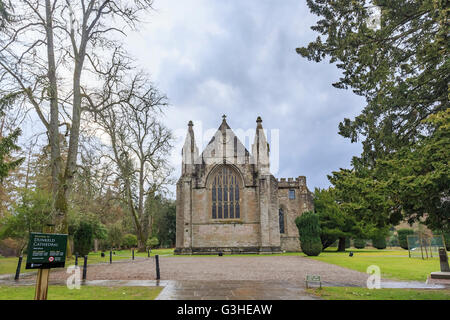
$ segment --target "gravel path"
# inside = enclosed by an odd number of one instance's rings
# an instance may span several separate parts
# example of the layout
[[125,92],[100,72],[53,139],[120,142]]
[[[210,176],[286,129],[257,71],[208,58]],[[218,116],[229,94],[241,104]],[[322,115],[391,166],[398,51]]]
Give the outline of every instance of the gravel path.
[[[251,280],[294,281],[303,285],[306,274],[320,275],[324,284],[332,285],[365,286],[368,275],[363,273],[299,256],[287,256],[259,257],[160,257],[161,280]],[[87,272],[87,280],[152,280],[156,278],[155,267],[155,258],[124,262],[115,262],[111,265],[107,264],[89,266]],[[68,276],[67,272],[52,270],[50,280],[65,280]]]

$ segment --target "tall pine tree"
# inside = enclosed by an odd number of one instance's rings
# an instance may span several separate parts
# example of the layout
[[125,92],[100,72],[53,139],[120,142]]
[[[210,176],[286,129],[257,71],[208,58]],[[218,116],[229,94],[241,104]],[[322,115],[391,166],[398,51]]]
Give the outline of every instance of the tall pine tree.
[[321,19],[311,28],[321,34],[315,41],[297,50],[300,55],[310,60],[318,62],[328,59],[343,71],[341,78],[333,84],[336,88],[351,89],[357,94],[365,97],[367,104],[355,119],[345,119],[339,125],[339,133],[353,142],[362,142],[364,152],[352,160],[352,169],[334,172],[330,179],[339,194],[343,195],[343,205],[352,209],[355,215],[382,228],[406,218],[409,222],[424,221],[432,228],[448,229],[448,219],[450,175],[448,169],[449,150],[448,135],[449,130],[448,121],[450,69],[448,30],[448,0],[369,0],[338,1],[307,0],[308,6]]

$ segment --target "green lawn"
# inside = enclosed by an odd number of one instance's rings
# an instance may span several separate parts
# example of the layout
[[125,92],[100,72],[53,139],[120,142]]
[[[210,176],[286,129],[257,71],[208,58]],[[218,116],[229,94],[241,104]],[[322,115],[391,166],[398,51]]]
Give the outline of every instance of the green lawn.
[[343,252],[327,251],[323,252],[317,257],[310,257],[308,258],[337,265],[362,272],[366,272],[368,266],[372,265],[376,265],[380,267],[383,278],[402,280],[412,280],[424,282],[432,271],[440,271],[440,264],[438,258],[423,260],[419,258],[408,258],[408,250],[372,250],[366,249],[358,250],[350,250],[354,253],[354,257],[349,257],[349,252]]
[[[337,265],[362,272],[366,272],[368,266],[373,265],[380,266],[383,278],[401,280],[412,280],[424,282],[432,271],[439,271],[440,267],[438,258],[423,260],[419,258],[409,258],[407,250],[348,249],[348,252],[337,252],[332,249],[321,253],[318,257],[308,257],[309,259],[313,259]],[[0,257],[0,274],[11,274],[15,273],[17,262],[17,258],[4,258]],[[88,264],[101,263],[109,263],[109,252],[107,251],[103,259],[100,252],[94,253],[90,253],[88,259]],[[173,254],[174,249],[155,249],[151,251],[151,256],[157,255],[169,257],[182,257]],[[271,254],[265,255],[227,255],[225,256],[238,258],[244,256],[260,257],[261,256],[299,256],[306,257],[303,253],[285,253],[273,255]],[[113,256],[113,261],[127,259],[131,259],[131,250],[115,251],[116,255]],[[147,252],[139,253],[135,251],[135,258],[147,258]],[[66,261],[66,266],[74,265],[74,257]],[[22,266],[22,272],[26,272],[25,267],[26,256]],[[195,255],[191,257],[209,257],[204,255]],[[83,260],[80,256],[79,261],[80,267],[83,263]],[[354,253],[354,257],[349,257],[350,250]]]
[[[18,257],[10,257],[6,258],[0,256],[0,274],[14,274],[16,271],[18,261]],[[109,263],[109,251],[105,251],[105,257],[103,258],[101,257],[101,253],[99,250],[97,253],[91,252],[88,256],[88,264]],[[113,262],[119,260],[132,259],[132,254],[131,250],[116,250],[113,256]],[[151,256],[154,256],[155,254],[162,255],[173,255],[173,249],[156,249],[151,251]],[[26,260],[26,255],[24,255],[21,269],[21,273],[29,272],[34,270],[25,270]],[[136,249],[135,254],[135,258],[147,258],[148,254],[147,252],[138,253]],[[75,258],[74,256],[71,258],[66,260],[66,267],[75,264]],[[84,262],[84,258],[79,256],[78,262],[79,266],[82,266]]]
[[[109,287],[83,286],[78,290],[76,289],[70,290],[65,286],[50,286],[48,290],[48,300],[154,300],[162,290],[162,287]],[[35,286],[0,286],[0,300],[30,300],[34,299],[35,290]]]
[[[318,257],[308,257],[309,258],[337,265],[362,272],[366,272],[367,268],[371,265],[376,265],[380,267],[383,278],[398,280],[411,280],[424,282],[431,272],[440,270],[439,258],[424,260],[417,258],[409,258],[407,250],[399,249],[391,250],[387,249],[383,250],[371,249],[349,249],[345,252],[336,252],[335,248],[321,253]],[[224,255],[228,257],[236,257],[251,256],[255,257],[268,256],[299,256],[306,257],[304,253],[283,253],[279,254],[255,255],[256,254],[235,255]],[[180,257],[173,255],[173,249],[164,249],[169,256]],[[194,255],[191,257],[208,257],[204,255]],[[354,257],[349,257],[349,251],[354,253]]]
[[450,300],[450,290],[432,290],[424,289],[426,290],[410,289],[375,289],[371,290],[366,288],[352,287],[324,287],[321,289],[307,289],[308,292],[321,298],[327,300]]
[[[15,258],[10,258],[0,257],[0,275],[3,274],[11,274],[16,272],[17,265],[18,261],[18,258],[14,257]],[[26,258],[25,256],[22,263],[21,272],[21,273],[26,272],[29,270],[25,270]]]

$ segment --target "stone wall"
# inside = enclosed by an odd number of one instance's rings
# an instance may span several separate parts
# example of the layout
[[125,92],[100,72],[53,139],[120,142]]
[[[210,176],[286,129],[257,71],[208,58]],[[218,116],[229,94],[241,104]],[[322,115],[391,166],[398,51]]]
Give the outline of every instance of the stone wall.
[[[311,193],[307,188],[306,183],[306,177],[301,176],[295,179],[291,178],[287,179],[283,178],[278,181],[278,194],[279,208],[283,209],[285,217],[285,233],[281,235],[281,249],[285,251],[300,251],[300,246],[298,230],[294,220],[305,211],[313,210],[313,205]],[[292,190],[295,192],[295,199],[289,199],[289,191]]]
[[[269,146],[262,127],[262,118],[257,118],[257,130],[251,155],[229,127],[224,116],[220,127],[203,152],[199,156],[195,141],[192,121],[188,125],[188,133],[183,150],[182,175],[177,184],[176,254],[204,253],[211,254],[222,252],[238,253],[261,252],[280,252],[282,248],[288,251],[299,251],[298,234],[294,219],[303,212],[312,209],[310,194],[306,186],[306,177],[278,180],[270,173]],[[225,165],[234,170],[239,182],[239,195],[240,217],[233,219],[212,219],[212,180],[216,172]],[[286,232],[280,236],[279,207],[285,208]],[[295,189],[296,199],[288,200],[289,189]]]

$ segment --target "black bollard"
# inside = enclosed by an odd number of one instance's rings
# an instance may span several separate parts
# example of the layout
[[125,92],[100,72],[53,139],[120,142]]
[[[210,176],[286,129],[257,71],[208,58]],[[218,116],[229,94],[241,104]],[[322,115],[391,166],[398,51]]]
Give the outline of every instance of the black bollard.
[[88,255],[84,256],[83,274],[83,281],[87,280],[86,279],[87,271],[87,264],[88,256],[86,256]]
[[156,269],[156,280],[160,280],[160,274],[159,259],[159,255],[155,255]]
[[148,258],[150,258],[150,248],[148,251]]
[[134,260],[134,249],[132,249],[132,260]]
[[78,266],[78,253],[75,253],[75,266]]
[[112,264],[112,249],[110,252],[110,264]]
[[20,256],[19,258],[17,267],[15,276],[15,280],[19,280],[20,273],[22,261],[23,260],[23,256]]

